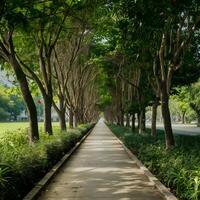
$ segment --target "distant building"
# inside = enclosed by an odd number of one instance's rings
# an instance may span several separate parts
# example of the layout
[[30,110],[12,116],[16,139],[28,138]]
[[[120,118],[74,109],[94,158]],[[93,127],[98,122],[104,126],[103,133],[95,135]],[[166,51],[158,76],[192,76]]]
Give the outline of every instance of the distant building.
[[[17,118],[18,121],[27,121],[28,119],[28,115],[26,110],[24,110],[24,112],[23,110]],[[52,108],[52,121],[55,122],[59,121],[59,118],[57,112],[56,113],[55,109]],[[38,121],[44,121],[44,114],[43,114],[39,116],[38,117]]]
[[26,110],[25,110],[21,112],[19,116],[18,114],[17,120],[20,121],[27,121],[28,120],[28,116]]
[[52,110],[52,121],[56,122],[59,121],[59,118],[57,113],[53,107]]

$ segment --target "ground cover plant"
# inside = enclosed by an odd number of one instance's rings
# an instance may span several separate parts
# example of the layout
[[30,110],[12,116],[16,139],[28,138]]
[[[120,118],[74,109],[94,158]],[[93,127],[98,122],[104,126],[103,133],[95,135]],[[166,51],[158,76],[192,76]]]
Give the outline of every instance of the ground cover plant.
[[68,129],[66,133],[66,131],[60,131],[58,127],[54,127],[54,135],[50,136],[44,133],[40,134],[41,139],[31,147],[28,142],[28,137],[26,129],[22,130],[18,130],[4,133],[4,137],[0,137],[0,199],[3,200],[14,200],[21,199],[35,184],[41,177],[47,173],[49,169],[61,159],[63,155],[71,149],[88,131],[93,125],[89,124],[81,125],[74,129]]
[[163,131],[157,131],[159,132],[157,140],[153,139],[150,134],[150,130],[147,130],[145,134],[140,135],[136,132],[133,132],[128,128],[110,124],[109,126],[116,136],[122,140],[127,147],[135,154],[136,154],[141,161],[148,167],[150,171],[158,177],[166,186],[170,188],[173,193],[181,200],[196,200],[200,199],[200,158],[199,154],[200,150],[200,136],[193,137],[189,136],[175,136],[176,145],[173,149],[167,150],[166,149],[164,141],[164,135]]

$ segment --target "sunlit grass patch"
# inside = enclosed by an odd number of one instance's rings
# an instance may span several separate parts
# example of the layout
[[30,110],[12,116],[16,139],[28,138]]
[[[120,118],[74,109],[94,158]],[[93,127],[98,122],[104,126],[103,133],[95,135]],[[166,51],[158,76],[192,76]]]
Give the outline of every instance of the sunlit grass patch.
[[[7,132],[18,131],[26,129],[29,127],[29,123],[27,122],[0,122],[0,137],[3,133]],[[59,126],[59,122],[54,122],[51,124],[55,127],[58,127]],[[40,129],[43,128],[43,122],[39,122],[38,124]]]

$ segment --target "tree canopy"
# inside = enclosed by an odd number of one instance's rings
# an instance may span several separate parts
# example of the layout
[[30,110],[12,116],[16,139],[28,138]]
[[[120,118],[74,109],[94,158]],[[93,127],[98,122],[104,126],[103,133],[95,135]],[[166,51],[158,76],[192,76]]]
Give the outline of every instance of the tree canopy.
[[[166,147],[169,148],[174,145],[174,141],[171,124],[171,118],[169,106],[170,95],[176,95],[173,88],[193,84],[199,79],[200,66],[199,61],[199,30],[200,26],[199,7],[199,1],[157,0],[152,0],[148,2],[141,0],[134,1],[130,0],[114,0],[110,1],[104,0],[98,1],[84,0],[70,1],[72,0],[24,1],[4,0],[1,5],[0,26],[0,55],[3,68],[10,73],[15,74],[29,115],[30,123],[30,138],[32,142],[39,139],[38,129],[37,124],[37,107],[34,101],[34,91],[39,92],[43,99],[44,115],[44,129],[49,135],[53,134],[51,122],[51,111],[53,107],[58,114],[61,129],[66,130],[66,118],[69,118],[71,128],[78,124],[97,119],[100,112],[104,112],[107,120],[118,124],[130,126],[135,129],[135,120],[137,115],[139,133],[143,133],[145,129],[145,114],[148,106],[152,106],[152,136],[156,137],[156,125],[157,107],[161,105],[162,115],[165,129]],[[179,98],[179,106],[183,113],[187,110],[188,103]],[[181,96],[182,92],[177,94]]]

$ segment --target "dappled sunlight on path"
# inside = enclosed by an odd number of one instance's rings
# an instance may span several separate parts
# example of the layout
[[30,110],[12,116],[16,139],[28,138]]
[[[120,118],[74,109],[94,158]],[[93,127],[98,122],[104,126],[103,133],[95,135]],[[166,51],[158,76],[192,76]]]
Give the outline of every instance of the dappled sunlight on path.
[[53,180],[39,199],[40,200],[76,200],[74,199],[87,200],[100,199],[104,200],[108,199],[119,200],[160,200],[164,199],[154,185],[144,174],[144,172],[138,167],[134,161],[129,158],[121,145],[113,135],[106,125],[101,120],[95,127],[90,135],[81,146],[79,149],[64,166],[59,173]]

